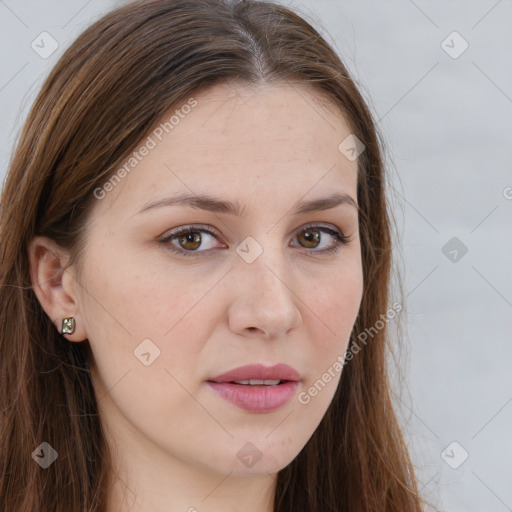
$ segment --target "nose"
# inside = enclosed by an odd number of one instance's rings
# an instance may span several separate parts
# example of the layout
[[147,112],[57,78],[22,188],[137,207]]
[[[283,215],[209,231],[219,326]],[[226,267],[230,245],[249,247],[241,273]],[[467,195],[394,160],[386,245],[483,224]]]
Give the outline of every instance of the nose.
[[228,311],[228,322],[232,331],[243,336],[263,337],[267,339],[274,338],[278,339],[291,333],[298,328],[302,321],[302,317],[298,306],[301,302],[293,288],[295,283],[281,251],[280,255],[271,258],[268,251],[264,251],[262,255],[250,264],[240,259],[236,262],[230,277],[233,284],[233,300]]

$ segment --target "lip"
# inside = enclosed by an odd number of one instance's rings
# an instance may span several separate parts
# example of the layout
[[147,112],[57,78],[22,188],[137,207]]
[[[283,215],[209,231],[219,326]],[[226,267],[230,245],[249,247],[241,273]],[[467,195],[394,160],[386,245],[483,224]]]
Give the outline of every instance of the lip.
[[277,364],[273,366],[267,367],[260,364],[252,364],[236,368],[218,376],[209,379],[209,382],[213,382],[222,383],[251,379],[270,380],[274,380],[278,379],[288,381],[300,381],[301,379],[300,373],[290,366],[285,364]]
[[[284,364],[279,364],[269,367],[258,364],[254,364],[237,368],[211,379],[206,382],[213,390],[225,400],[246,411],[257,413],[271,412],[285,405],[296,394],[301,378],[300,374],[293,368]],[[247,379],[276,380],[286,381],[276,385],[249,385],[237,384],[232,381],[249,380]]]

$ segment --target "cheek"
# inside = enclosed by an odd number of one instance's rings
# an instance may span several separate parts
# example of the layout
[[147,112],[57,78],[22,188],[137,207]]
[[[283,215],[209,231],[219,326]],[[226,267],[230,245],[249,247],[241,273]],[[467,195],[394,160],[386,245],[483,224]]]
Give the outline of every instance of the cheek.
[[100,266],[91,259],[84,285],[88,292],[84,296],[87,328],[95,363],[101,395],[107,394],[134,426],[149,433],[152,428],[159,429],[146,420],[158,414],[160,425],[169,425],[175,417],[175,411],[179,410],[193,418],[196,405],[188,393],[196,394],[198,385],[193,374],[199,355],[211,329],[211,317],[206,312],[209,302],[208,290],[213,287],[192,273],[160,268],[147,258],[144,265],[139,258],[118,258],[114,267],[106,254],[102,254]]
[[299,401],[302,407],[306,407],[313,417],[320,419],[327,409],[333,397],[343,370],[344,357],[348,346],[350,336],[360,308],[363,286],[362,272],[358,271],[357,266],[348,267],[336,273],[336,277],[321,285],[316,285],[309,296],[307,303],[312,310],[308,310],[308,318],[303,321],[308,327],[308,338],[310,342],[304,361],[309,369]]
[[[105,251],[94,260],[90,259],[85,287],[88,293],[84,294],[87,332],[96,361],[107,386],[112,385],[129,370],[151,370],[151,375],[164,373],[164,378],[173,382],[166,369],[179,380],[189,380],[203,346],[213,330],[212,324],[216,321],[215,310],[212,305],[218,302],[218,290],[214,288],[219,277],[199,271],[178,271],[176,267],[170,268],[169,264],[162,265],[162,258],[156,260],[151,257],[130,256],[130,252],[119,249],[119,257]],[[150,366],[144,367],[139,357],[149,352],[149,356],[143,356],[151,361]]]
[[356,267],[347,267],[341,271],[333,272],[329,280],[320,284],[316,284],[314,288],[309,290],[305,303],[309,306],[311,318],[309,324],[314,331],[311,335],[311,339],[317,341],[317,347],[331,353],[333,349],[338,349],[346,344],[358,314],[362,298],[363,286],[362,272]]
[[160,339],[167,337],[188,316],[207,294],[209,289],[209,282],[189,270],[182,271],[178,266],[162,265],[163,258],[156,258],[152,254],[142,253],[133,255],[128,248],[124,249],[119,248],[117,257],[110,251],[106,250],[96,256],[95,260],[91,260],[87,279],[90,298],[87,302],[94,314],[98,315],[113,327],[113,332],[120,330],[129,335],[134,340],[154,337]]

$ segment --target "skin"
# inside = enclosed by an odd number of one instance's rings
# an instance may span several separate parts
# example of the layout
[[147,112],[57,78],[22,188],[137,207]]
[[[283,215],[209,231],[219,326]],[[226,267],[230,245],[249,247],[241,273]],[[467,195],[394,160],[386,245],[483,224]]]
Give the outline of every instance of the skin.
[[[289,464],[307,443],[330,405],[339,380],[339,371],[306,406],[295,397],[283,407],[268,413],[249,413],[220,398],[204,381],[241,365],[258,362],[267,366],[282,362],[294,367],[302,376],[297,394],[310,388],[345,351],[361,304],[363,281],[357,210],[346,203],[328,210],[298,215],[289,213],[296,201],[323,198],[338,190],[357,199],[357,162],[346,159],[337,147],[351,132],[339,110],[319,104],[317,92],[304,85],[280,85],[267,86],[218,86],[196,94],[197,105],[126,177],[94,205],[86,232],[86,251],[79,268],[67,266],[68,254],[49,239],[37,236],[29,247],[32,277],[37,297],[59,331],[62,317],[75,316],[77,330],[66,338],[71,342],[89,341],[93,356],[92,377],[99,402],[100,416],[114,455],[117,476],[108,507],[109,511],[269,512],[272,507],[277,472]],[[164,206],[137,213],[149,203],[178,193],[208,194],[245,204],[243,217],[180,206]],[[196,248],[193,242],[159,242],[175,227],[203,224],[216,229],[216,236],[202,233],[197,258],[173,254],[169,248]],[[322,223],[338,229],[350,240],[336,252],[321,255],[320,249],[335,245],[335,237],[317,228],[320,242],[308,242],[299,232],[310,223]],[[133,354],[143,339],[150,339],[160,349],[160,356],[146,367]],[[264,252],[249,264],[235,250],[250,235]],[[247,468],[236,455],[249,441],[261,452],[261,460]]]

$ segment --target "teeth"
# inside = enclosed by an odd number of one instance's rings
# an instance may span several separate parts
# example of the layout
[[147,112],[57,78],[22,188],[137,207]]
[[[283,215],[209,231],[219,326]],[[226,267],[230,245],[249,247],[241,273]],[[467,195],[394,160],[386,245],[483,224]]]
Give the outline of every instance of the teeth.
[[276,380],[266,380],[254,379],[251,379],[247,380],[235,381],[236,384],[251,385],[277,385],[282,381],[278,379]]

